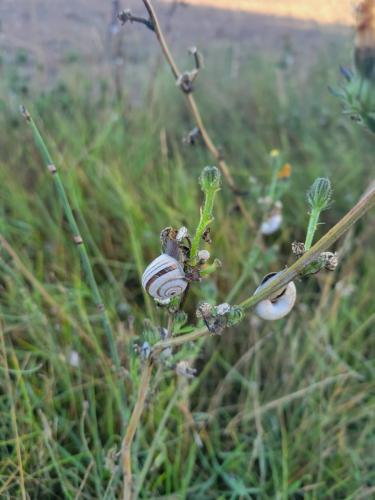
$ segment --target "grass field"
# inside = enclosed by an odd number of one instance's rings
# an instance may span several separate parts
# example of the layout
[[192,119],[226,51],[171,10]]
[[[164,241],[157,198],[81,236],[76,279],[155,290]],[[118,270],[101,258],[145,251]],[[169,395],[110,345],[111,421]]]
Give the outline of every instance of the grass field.
[[[139,385],[140,361],[133,347],[154,331],[149,320],[165,325],[166,317],[142,292],[139,279],[145,267],[160,252],[159,233],[165,226],[196,228],[202,196],[197,180],[202,167],[213,162],[202,145],[189,147],[180,140],[194,125],[166,68],[159,73],[155,82],[144,81],[139,105],[114,100],[111,81],[90,81],[81,73],[70,73],[47,92],[26,88],[19,62],[2,68],[0,158],[0,350],[2,385],[0,396],[0,497],[42,499],[117,499],[122,483],[120,454],[122,430],[120,405],[128,420]],[[372,499],[375,493],[374,451],[375,446],[374,323],[374,213],[356,225],[336,246],[341,258],[338,270],[297,282],[298,302],[291,315],[275,323],[260,322],[253,314],[237,327],[184,348],[176,357],[190,360],[198,373],[192,381],[177,377],[172,366],[157,366],[133,449],[133,470],[138,498],[199,499],[323,499]],[[347,53],[323,53],[308,75],[293,67],[284,70],[267,60],[252,58],[236,78],[226,70],[228,61],[217,58],[200,80],[196,94],[210,131],[222,148],[238,184],[248,193],[243,199],[257,225],[263,218],[261,202],[271,180],[270,150],[278,148],[284,161],[293,165],[289,188],[283,196],[284,220],[281,232],[266,239],[266,251],[255,252],[255,232],[248,229],[225,183],[216,201],[210,253],[224,263],[220,271],[192,287],[186,307],[190,324],[195,322],[194,312],[198,300],[239,302],[253,292],[264,274],[292,263],[291,242],[304,240],[308,218],[306,192],[316,177],[329,176],[334,189],[334,205],[322,215],[319,237],[352,207],[374,176],[374,138],[340,114],[339,104],[326,89],[339,79],[336,63],[350,59]],[[110,362],[108,346],[80,268],[79,259],[53,185],[17,108],[25,103],[41,129],[60,172],[84,238],[113,327],[123,369],[117,374]],[[119,398],[119,381],[126,391],[125,401]]]

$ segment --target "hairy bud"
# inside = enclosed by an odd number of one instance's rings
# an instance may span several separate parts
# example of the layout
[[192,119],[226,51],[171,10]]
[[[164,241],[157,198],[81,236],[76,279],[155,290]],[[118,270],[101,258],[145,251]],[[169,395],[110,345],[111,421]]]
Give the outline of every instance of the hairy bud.
[[317,209],[320,211],[327,209],[330,205],[332,197],[332,188],[329,179],[325,178],[317,178],[309,190],[307,194],[307,198],[310,205],[312,209]]
[[220,188],[221,180],[221,175],[219,169],[215,166],[206,166],[202,171],[199,180],[201,186],[203,191],[207,191]]

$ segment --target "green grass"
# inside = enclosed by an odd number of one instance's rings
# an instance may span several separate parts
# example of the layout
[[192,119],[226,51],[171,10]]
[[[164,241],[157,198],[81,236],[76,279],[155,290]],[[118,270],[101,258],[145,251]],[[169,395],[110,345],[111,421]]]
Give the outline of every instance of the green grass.
[[[0,181],[0,231],[20,260],[15,260],[5,248],[0,248],[1,371],[3,382],[0,398],[0,498],[117,498],[121,483],[119,454],[122,431],[116,390],[118,376],[124,382],[129,413],[136,395],[140,366],[134,347],[147,327],[145,317],[165,325],[165,317],[141,291],[140,276],[147,263],[159,254],[159,231],[168,225],[196,227],[202,197],[197,178],[204,165],[213,163],[203,147],[184,147],[180,137],[194,126],[167,71],[157,79],[154,101],[137,106],[116,103],[107,82],[89,83],[73,75],[43,94],[35,90],[10,92],[11,79],[3,78],[1,90]],[[366,498],[375,488],[373,452],[375,446],[374,325],[373,213],[363,220],[336,246],[342,253],[338,271],[297,283],[298,303],[292,314],[277,323],[260,323],[253,315],[221,337],[214,337],[185,348],[179,357],[193,360],[199,374],[192,382],[177,380],[172,369],[157,369],[133,450],[135,483],[141,498],[233,499],[266,498]],[[317,176],[328,176],[333,183],[335,204],[321,216],[320,236],[351,207],[373,177],[374,139],[339,114],[339,105],[326,89],[337,80],[336,69],[324,59],[303,76],[293,70],[281,73],[267,61],[252,60],[237,79],[231,79],[219,63],[199,83],[197,93],[210,131],[223,147],[238,183],[250,192],[245,201],[255,220],[261,222],[262,212],[258,199],[267,190],[272,174],[268,151],[278,147],[294,169],[285,197],[283,231],[267,240],[268,251],[254,255],[254,236],[235,209],[233,197],[225,185],[217,197],[211,254],[223,261],[223,269],[193,288],[186,307],[191,323],[198,300],[223,301],[235,286],[231,300],[238,303],[255,289],[264,274],[292,262],[291,241],[304,241],[308,218],[305,192]],[[42,131],[61,174],[92,261],[95,274],[108,309],[124,370],[119,374],[112,369],[104,332],[81,274],[80,263],[52,183],[17,110],[20,103],[27,104]],[[69,365],[70,351],[79,352],[79,367]],[[24,269],[33,275],[33,284]]]

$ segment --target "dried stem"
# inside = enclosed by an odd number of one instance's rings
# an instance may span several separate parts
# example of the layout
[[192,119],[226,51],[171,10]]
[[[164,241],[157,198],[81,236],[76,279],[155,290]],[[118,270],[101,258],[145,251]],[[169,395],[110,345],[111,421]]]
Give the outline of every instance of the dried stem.
[[[188,105],[197,127],[200,131],[203,140],[207,148],[217,163],[223,175],[228,186],[234,194],[237,205],[246,221],[251,229],[255,229],[256,225],[250,214],[246,208],[243,200],[240,195],[241,191],[237,188],[229,168],[223,157],[221,151],[216,147],[209,134],[205,126],[200,112],[194,97],[191,92],[184,92]],[[165,58],[170,66],[173,75],[176,81],[180,79],[181,73],[172,55],[161,28],[158,18],[150,0],[142,0],[148,13],[151,24],[158,40]]]
[[[308,251],[290,267],[286,269],[256,294],[243,301],[240,305],[243,309],[250,309],[260,302],[273,294],[300,275],[303,270],[319,257],[322,252],[326,250],[332,245],[354,224],[368,211],[375,205],[375,186],[373,186],[343,218],[332,228]],[[169,347],[175,347],[193,341],[210,334],[206,327],[195,330],[191,333],[156,343],[153,349],[153,356],[157,356],[160,352]]]
[[132,500],[133,496],[133,488],[131,460],[131,450],[132,444],[143,410],[150,382],[153,366],[152,361],[148,361],[143,368],[136,402],[127,427],[122,446],[123,483],[123,500]]

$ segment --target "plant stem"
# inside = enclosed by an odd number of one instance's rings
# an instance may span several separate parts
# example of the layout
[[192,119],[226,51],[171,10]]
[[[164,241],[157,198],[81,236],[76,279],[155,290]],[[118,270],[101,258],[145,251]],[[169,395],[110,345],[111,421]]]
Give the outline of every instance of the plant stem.
[[[269,284],[264,286],[257,294],[250,297],[243,301],[240,305],[244,310],[252,308],[261,301],[272,295],[292,281],[312,262],[317,259],[322,252],[326,250],[332,245],[362,217],[375,205],[375,185],[366,192],[354,207],[308,251],[290,267],[282,272],[274,279],[270,280]],[[194,341],[211,333],[204,327],[195,330],[191,333],[172,338],[165,341],[160,341],[153,346],[153,356],[157,356],[160,352],[169,347],[174,347]]]
[[121,367],[120,361],[112,330],[99,289],[96,282],[85,245],[81,236],[61,179],[55,166],[45,143],[37,127],[26,108],[21,107],[21,111],[26,121],[30,126],[33,134],[34,140],[47,168],[51,174],[66,217],[76,245],[88,284],[91,290],[93,300],[96,306],[109,345],[111,357],[117,371],[119,372]]
[[202,238],[205,231],[213,219],[212,215],[215,195],[217,190],[215,189],[210,189],[205,192],[205,197],[203,209],[201,211],[200,220],[193,239],[191,248],[190,257],[193,265],[196,264],[197,256]]
[[[234,194],[236,202],[247,223],[251,229],[256,229],[256,225],[250,214],[246,208],[242,198],[239,194],[240,190],[237,188],[229,168],[225,161],[221,152],[214,144],[205,126],[200,112],[192,93],[184,93],[190,110],[198,129],[207,148],[216,161],[229,187]],[[147,11],[163,53],[171,69],[173,75],[176,81],[180,77],[181,73],[177,65],[174,60],[165,38],[155,11],[150,0],[142,0]]]
[[320,215],[321,212],[319,208],[317,208],[313,207],[310,214],[310,217],[307,231],[305,243],[305,250],[308,251],[311,247],[315,233],[317,229],[318,224]]
[[272,160],[272,176],[269,190],[268,195],[272,202],[274,204],[277,185],[278,177],[278,173],[280,169],[280,157],[278,152],[277,156],[272,157],[271,162]]
[[132,486],[133,486],[132,476],[131,455],[131,449],[133,440],[142,414],[150,382],[153,366],[153,362],[149,360],[143,368],[136,402],[128,424],[126,432],[123,440],[122,449],[123,482],[123,500],[132,500],[133,496]]

